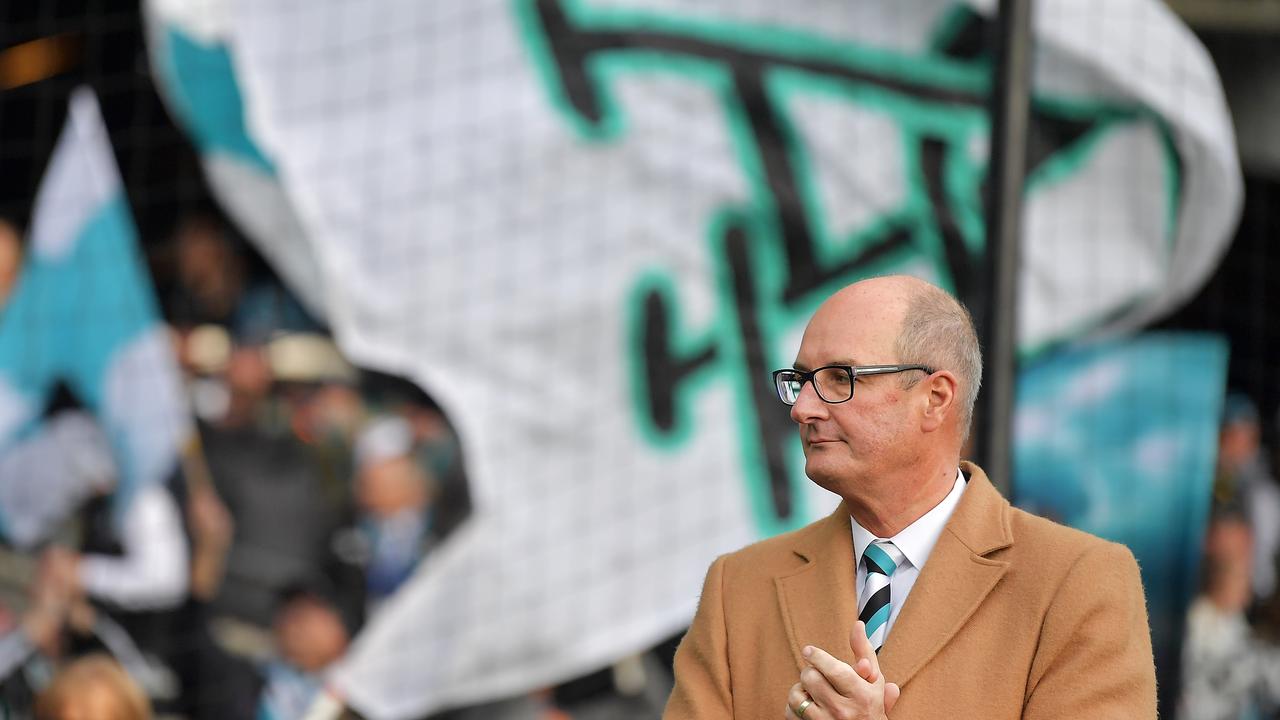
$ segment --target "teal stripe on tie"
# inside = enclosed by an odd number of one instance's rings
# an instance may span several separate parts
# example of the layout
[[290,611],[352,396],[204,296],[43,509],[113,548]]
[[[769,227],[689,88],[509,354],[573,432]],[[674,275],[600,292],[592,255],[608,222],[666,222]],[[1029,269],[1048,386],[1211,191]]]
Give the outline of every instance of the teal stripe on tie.
[[879,546],[872,544],[864,550],[864,557],[875,563],[881,573],[887,577],[892,575],[896,569],[896,564],[889,554]]
[[887,622],[890,614],[890,605],[886,604],[879,609],[875,613],[866,624],[866,634],[870,637],[883,625]]

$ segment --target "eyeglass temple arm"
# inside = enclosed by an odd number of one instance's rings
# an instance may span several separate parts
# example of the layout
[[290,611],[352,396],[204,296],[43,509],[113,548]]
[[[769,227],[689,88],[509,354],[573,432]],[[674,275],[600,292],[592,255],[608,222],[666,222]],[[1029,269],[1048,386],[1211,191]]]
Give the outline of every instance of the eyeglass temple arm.
[[867,375],[881,374],[898,372],[917,369],[930,373],[934,371],[927,366],[915,364],[900,364],[898,365],[887,365],[855,366],[853,369],[856,374]]

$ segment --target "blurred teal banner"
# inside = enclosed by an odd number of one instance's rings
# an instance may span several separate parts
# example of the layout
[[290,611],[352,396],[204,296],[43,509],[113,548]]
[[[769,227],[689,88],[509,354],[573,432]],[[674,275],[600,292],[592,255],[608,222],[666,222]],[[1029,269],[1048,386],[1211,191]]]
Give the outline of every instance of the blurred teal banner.
[[1015,424],[1013,500],[1019,507],[1129,546],[1139,561],[1146,590],[1155,653],[1163,681],[1176,666],[1186,610],[1196,589],[1200,551],[1209,508],[1228,358],[1227,343],[1218,336],[1203,334],[1151,334],[1054,353],[1024,370],[1019,377]]

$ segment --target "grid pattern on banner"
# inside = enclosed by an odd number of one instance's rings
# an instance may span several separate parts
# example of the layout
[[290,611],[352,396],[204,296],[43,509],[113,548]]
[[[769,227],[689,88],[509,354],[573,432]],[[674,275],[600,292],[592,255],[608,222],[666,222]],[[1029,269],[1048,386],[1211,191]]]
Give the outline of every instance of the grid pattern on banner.
[[[803,479],[803,461],[766,373],[791,362],[807,315],[836,286],[874,273],[913,272],[977,301],[988,124],[985,113],[994,2],[679,2],[628,0],[485,0],[461,3],[384,2],[375,14],[358,4],[309,0],[155,0],[137,8],[89,0],[58,0],[6,8],[6,47],[51,36],[66,37],[76,60],[71,70],[0,93],[0,212],[25,227],[73,86],[86,82],[98,94],[128,201],[167,316],[180,325],[173,233],[192,213],[212,213],[248,239],[298,299],[323,319],[352,363],[408,377],[426,389],[458,429],[474,512],[363,629],[335,677],[355,708],[371,717],[403,717],[522,692],[592,671],[680,631],[692,615],[705,566],[718,554],[819,517],[835,502]],[[1266,272],[1275,183],[1250,176],[1241,194],[1231,129],[1212,61],[1161,3],[1059,0],[1040,3],[1019,326],[1026,367],[1048,367],[1076,340],[1152,327],[1223,332],[1231,348],[1228,377],[1271,417],[1280,401]],[[275,580],[236,565],[281,545],[237,548],[230,576],[269,588]],[[1133,447],[1101,448],[1108,438],[1083,432],[1079,454],[1136,452]],[[1063,376],[1040,376],[1042,396],[1064,404]],[[1061,366],[1089,381],[1092,357]],[[1167,413],[1191,420],[1192,402],[1168,402]],[[1170,344],[1163,359],[1193,350]]]

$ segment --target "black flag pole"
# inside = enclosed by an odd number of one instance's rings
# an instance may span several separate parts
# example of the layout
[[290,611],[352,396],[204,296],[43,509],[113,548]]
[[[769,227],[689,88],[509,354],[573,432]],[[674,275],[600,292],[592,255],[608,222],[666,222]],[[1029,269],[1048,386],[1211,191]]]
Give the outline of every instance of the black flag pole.
[[1031,0],[999,0],[994,77],[990,100],[991,144],[986,212],[985,297],[976,319],[985,356],[983,384],[977,406],[977,458],[998,488],[1008,496],[1012,486],[1012,426],[1016,367],[1017,289],[1022,199],[1026,164],[1031,80]]

